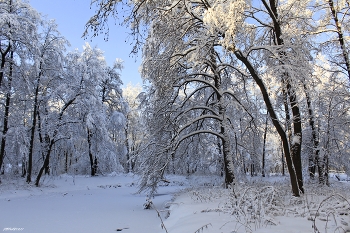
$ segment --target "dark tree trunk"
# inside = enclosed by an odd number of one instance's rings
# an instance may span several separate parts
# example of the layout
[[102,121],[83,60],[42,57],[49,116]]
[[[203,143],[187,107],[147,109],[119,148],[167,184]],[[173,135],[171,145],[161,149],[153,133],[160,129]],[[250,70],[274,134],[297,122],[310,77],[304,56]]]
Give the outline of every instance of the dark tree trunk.
[[5,108],[3,122],[2,136],[0,148],[0,169],[2,166],[5,153],[6,139],[6,135],[9,128],[8,124],[11,97],[12,80],[13,76],[13,51],[11,51],[10,54],[10,67],[8,81],[7,91],[6,95]]
[[[286,91],[285,89],[287,88],[283,88],[283,97],[285,117],[286,117],[285,125],[288,137],[288,140],[291,145],[291,134],[292,136],[291,122],[290,111],[288,103],[288,96]],[[285,85],[285,81],[283,79],[283,85]]]
[[[39,110],[39,106],[38,108],[37,115],[38,122],[37,126],[38,125],[39,138],[42,149],[42,158],[44,162],[45,160],[45,153],[47,153],[50,143],[50,137],[46,132],[44,136],[43,135],[43,131],[41,125],[41,119]],[[45,174],[49,174],[49,164],[46,168],[45,166]],[[46,106],[45,108],[45,112],[46,116],[48,114],[47,111]],[[47,125],[47,121],[45,119],[45,125]]]
[[68,173],[68,153],[66,150],[64,154],[65,154],[65,173]]
[[[44,139],[45,141],[44,148],[49,148],[50,142],[50,138],[48,134],[46,134]],[[46,165],[45,168],[45,174],[49,175],[50,174],[50,170],[49,161],[50,157],[46,160],[48,160]]]
[[91,170],[91,176],[95,176],[96,170],[95,172],[94,164],[94,160],[91,147],[92,147],[92,140],[91,142],[92,135],[92,131],[91,133],[90,129],[87,129],[88,145],[88,150],[90,162]]
[[342,52],[342,56],[343,56],[347,72],[349,80],[350,80],[350,67],[349,56],[344,39],[344,37],[341,25],[340,24],[337,13],[334,6],[333,0],[328,0],[329,5],[333,20],[334,20],[338,36],[338,40],[340,44]]
[[284,156],[283,147],[283,143],[281,143],[281,155],[282,169],[282,176],[285,176],[285,163]]
[[233,160],[233,156],[231,152],[231,145],[228,140],[228,136],[226,132],[225,131],[224,127],[221,127],[221,132],[224,136],[225,139],[222,140],[223,150],[224,165],[225,177],[225,184],[228,186],[232,186],[234,185],[235,175],[234,177]]
[[290,98],[290,102],[292,110],[293,118],[293,128],[294,132],[293,141],[291,144],[291,154],[293,161],[294,166],[298,182],[299,189],[303,194],[304,192],[303,181],[302,169],[301,154],[302,132],[302,127],[300,111],[297,101],[296,93],[295,92],[289,84],[288,87],[288,93]]
[[5,65],[6,61],[6,57],[10,51],[11,47],[11,46],[9,43],[8,45],[4,51],[1,50],[3,49],[0,49],[1,57],[0,75],[0,87],[2,86],[2,82],[4,75]]
[[[301,119],[300,114],[300,110],[298,106],[297,99],[295,91],[291,85],[288,72],[286,71],[283,78],[283,82],[285,83],[287,90],[287,94],[289,97],[289,102],[293,116],[293,125],[294,135],[291,143],[290,144],[290,156],[292,160],[292,165],[291,169],[295,168],[295,173],[297,180],[298,192],[299,194],[299,190],[304,193],[302,172],[301,155],[302,129]],[[281,46],[285,45],[282,36],[282,31],[277,8],[277,4],[278,4],[276,0],[270,0],[268,5],[265,0],[262,1],[269,15],[273,22],[273,27],[275,35],[275,44]],[[286,55],[284,51],[280,52],[281,57],[285,57]],[[287,165],[289,164],[288,159],[286,156],[287,160]],[[287,155],[285,149],[285,154]],[[283,146],[286,147],[286,145]]]
[[39,183],[42,175],[44,171],[49,165],[50,153],[51,155],[52,148],[54,144],[54,140],[53,138],[50,142],[50,143],[47,153],[45,157],[44,163],[43,165],[39,171],[39,172],[36,179],[35,184],[37,186],[39,186]]
[[238,161],[239,156],[238,151],[238,140],[236,132],[234,133],[235,137],[234,140],[235,138],[235,157]]
[[325,175],[324,175],[327,187],[328,186],[330,186],[329,177],[329,158],[328,153],[325,153],[325,159],[324,157],[325,163]]
[[261,92],[272,122],[281,139],[289,173],[292,187],[292,191],[294,196],[300,196],[297,177],[294,169],[293,162],[289,148],[289,141],[287,136],[282,126],[281,126],[277,116],[274,110],[269,96],[266,88],[263,82],[256,72],[251,64],[246,57],[244,57],[242,53],[237,49],[234,53],[236,56],[246,67],[256,83],[258,85]]
[[36,86],[35,92],[34,103],[33,115],[31,131],[30,140],[29,150],[28,157],[28,171],[27,178],[26,182],[29,183],[31,182],[32,168],[32,161],[34,144],[35,134],[36,125],[37,119],[38,99],[40,82],[41,77],[42,73],[41,69],[42,67],[42,63],[40,63],[40,71],[36,81],[37,81]]
[[266,144],[267,131],[268,125],[268,112],[266,116],[265,127],[264,133],[263,146],[262,161],[262,176],[265,177],[265,160]]
[[38,186],[43,172],[45,169],[49,167],[50,155],[54,144],[57,140],[55,139],[58,132],[59,127],[61,123],[63,115],[65,111],[75,100],[79,94],[78,94],[73,98],[71,99],[63,106],[58,118],[58,122],[59,122],[56,126],[56,127],[53,133],[51,141],[49,138],[49,140],[50,142],[48,147],[43,165],[38,174],[35,183],[35,185]]

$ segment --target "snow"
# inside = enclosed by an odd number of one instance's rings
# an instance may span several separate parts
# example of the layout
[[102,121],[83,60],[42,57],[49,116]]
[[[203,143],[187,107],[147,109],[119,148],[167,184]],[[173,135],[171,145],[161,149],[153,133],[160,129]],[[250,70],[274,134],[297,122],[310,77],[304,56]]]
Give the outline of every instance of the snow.
[[293,145],[302,143],[301,142],[301,137],[299,135],[295,135],[294,137],[293,135],[292,144]]
[[[163,223],[167,228],[169,233],[198,232],[213,233],[242,233],[246,232],[269,233],[279,232],[294,233],[302,233],[315,232],[313,227],[315,216],[317,216],[315,222],[317,229],[321,232],[350,232],[350,203],[343,198],[348,192],[350,184],[342,182],[335,183],[340,186],[330,187],[343,194],[331,194],[330,189],[325,188],[324,193],[314,193],[316,190],[310,190],[303,196],[297,199],[289,195],[290,191],[283,186],[287,183],[280,177],[271,177],[267,183],[259,179],[253,179],[248,183],[253,186],[245,184],[238,185],[236,192],[237,198],[233,198],[233,194],[232,190],[226,190],[219,187],[207,187],[187,190],[179,194],[174,201],[170,209],[170,217]],[[268,185],[273,183],[273,187]],[[277,211],[274,207],[278,207]],[[272,205],[268,204],[270,201]]]
[[340,181],[350,181],[350,177],[345,173],[343,172],[332,172],[328,175],[332,178],[336,179]]
[[[263,178],[247,179],[246,183],[240,183],[235,187],[235,191],[221,187],[221,177],[213,177],[195,176],[191,177],[167,176],[167,181],[160,185],[158,192],[152,200],[153,208],[149,210],[143,209],[147,198],[146,194],[137,194],[137,176],[114,173],[108,176],[99,176],[95,177],[62,175],[56,178],[45,177],[41,187],[35,187],[27,184],[22,180],[4,180],[0,187],[0,230],[7,231],[36,232],[34,233],[49,232],[55,233],[62,232],[114,232],[119,231],[133,233],[143,232],[148,233],[200,233],[242,233],[246,232],[269,233],[279,232],[294,233],[303,233],[314,232],[313,225],[313,219],[317,216],[316,225],[320,232],[326,232],[325,225],[328,227],[327,232],[339,232],[333,230],[337,228],[342,232],[350,232],[350,213],[349,194],[350,182],[344,181],[340,182],[332,178],[333,186],[329,188],[307,190],[306,194],[298,199],[291,196],[287,179],[278,176]],[[161,228],[161,221],[163,220],[166,230]]]
[[[143,205],[146,199],[145,194],[135,194],[137,190],[134,177],[122,175],[103,177],[88,177],[78,176],[74,177],[65,175],[53,180],[47,180],[43,182],[43,186],[38,188],[29,186],[20,181],[16,183],[9,183],[0,186],[0,203],[1,208],[0,215],[0,230],[7,228],[24,228],[22,232],[45,233],[50,232],[54,233],[65,232],[114,232],[118,229],[128,229],[128,232],[157,232],[161,230],[159,219],[154,210],[144,210]],[[160,207],[170,200],[177,187],[164,187],[154,201],[155,206]]]

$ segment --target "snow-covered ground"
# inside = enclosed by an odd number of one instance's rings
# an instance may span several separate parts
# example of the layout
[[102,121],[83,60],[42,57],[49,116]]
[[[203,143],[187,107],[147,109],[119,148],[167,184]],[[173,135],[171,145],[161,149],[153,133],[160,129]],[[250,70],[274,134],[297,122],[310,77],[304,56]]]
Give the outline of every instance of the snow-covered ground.
[[[21,232],[36,233],[75,233],[82,232],[87,233],[108,232],[112,232],[124,230],[127,232],[158,232],[161,230],[158,217],[154,210],[144,210],[143,205],[146,199],[145,194],[134,194],[137,190],[134,177],[129,175],[116,175],[118,176],[100,177],[62,176],[53,180],[48,180],[44,181],[42,187],[37,188],[28,186],[22,181],[0,185],[0,231],[13,230],[10,228],[22,228]],[[172,194],[177,191],[177,187],[163,187],[154,201],[155,205],[161,207],[172,198]]]
[[[137,177],[130,175],[122,175],[91,177],[62,175],[56,178],[47,178],[39,188],[30,186],[20,180],[14,182],[4,180],[0,187],[0,230],[36,233],[44,232],[61,233],[80,232],[89,233],[97,232],[158,233],[164,232],[175,233],[242,233],[247,232],[270,233],[278,232],[297,233],[315,232],[313,226],[315,222],[318,232],[350,232],[350,207],[349,200],[350,182],[333,180],[333,187],[320,189],[308,183],[306,193],[302,198],[291,198],[288,182],[284,178],[272,177],[268,178],[268,182],[261,178],[248,181],[237,185],[234,192],[220,187],[220,178],[196,177],[187,178],[171,176],[166,178],[171,182],[160,187],[158,193],[152,201],[154,209],[145,210],[143,206],[146,202],[146,194],[135,194],[137,190]],[[161,228],[161,221],[166,228]]]
[[287,178],[281,177],[272,177],[268,178],[255,178],[245,183],[238,184],[235,189],[235,193],[231,190],[227,190],[216,187],[205,187],[186,190],[177,195],[170,209],[170,217],[163,222],[169,233],[182,233],[186,232],[195,233],[242,233],[246,232],[269,233],[280,233],[337,232],[341,233],[346,232],[350,232],[350,182],[338,182],[333,179],[331,187],[325,187],[321,188],[314,184],[309,183],[305,195],[299,198],[292,197]]

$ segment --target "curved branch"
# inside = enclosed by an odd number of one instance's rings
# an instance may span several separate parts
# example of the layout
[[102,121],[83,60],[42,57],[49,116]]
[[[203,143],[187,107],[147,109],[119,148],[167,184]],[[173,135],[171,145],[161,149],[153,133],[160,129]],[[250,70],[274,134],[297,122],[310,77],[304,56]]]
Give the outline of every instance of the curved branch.
[[201,116],[196,118],[182,127],[178,132],[179,135],[183,130],[184,130],[196,122],[204,119],[214,119],[220,121],[224,120],[221,117],[212,115],[203,115]]
[[204,134],[211,134],[220,138],[223,140],[225,140],[224,136],[219,133],[208,130],[197,130],[199,131],[195,131],[180,138],[176,144],[173,148],[173,152],[174,151],[179,147],[183,140],[184,141],[186,139],[195,135]]
[[198,88],[191,93],[190,94],[190,95],[185,98],[182,102],[182,104],[178,107],[181,108],[182,108],[189,99],[197,92],[208,87],[209,86],[203,86],[199,88]]
[[193,107],[186,109],[185,110],[181,112],[176,115],[175,119],[179,117],[179,116],[187,113],[193,110],[199,110],[197,109],[206,110],[211,112],[215,115],[213,116],[218,116],[218,115],[213,109],[206,106],[196,106],[194,107]]
[[[219,90],[212,84],[209,82],[205,80],[194,78],[190,78],[192,79],[188,79],[183,82],[183,83],[178,86],[179,87],[180,87],[187,84],[191,82],[196,82],[203,83],[207,85],[213,89],[214,89],[214,91],[218,94],[219,94]],[[176,86],[175,84],[174,86]]]
[[251,114],[245,107],[235,96],[230,90],[227,90],[223,92],[222,95],[228,94],[229,95],[235,99],[239,104],[248,114],[253,120],[254,118]]

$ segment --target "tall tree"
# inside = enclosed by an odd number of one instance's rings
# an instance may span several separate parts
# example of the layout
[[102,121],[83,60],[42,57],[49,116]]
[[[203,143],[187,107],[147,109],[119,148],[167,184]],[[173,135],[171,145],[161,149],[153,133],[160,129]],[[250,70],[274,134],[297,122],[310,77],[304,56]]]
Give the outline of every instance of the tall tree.
[[[245,67],[259,87],[263,96],[269,114],[273,124],[280,136],[283,146],[291,179],[292,188],[294,196],[299,196],[299,190],[303,193],[303,181],[301,161],[302,124],[297,90],[299,77],[307,74],[307,65],[306,54],[299,57],[299,61],[295,59],[297,50],[303,51],[303,42],[299,36],[303,34],[292,34],[290,29],[285,29],[284,22],[294,18],[292,8],[304,8],[308,2],[293,1],[285,2],[279,2],[272,0],[269,1],[261,0],[262,6],[249,5],[242,1],[237,1],[228,3],[221,1],[214,3],[206,13],[205,19],[209,26],[222,35],[222,43],[226,49],[234,53],[237,58]],[[285,114],[287,125],[286,131],[282,126],[272,102],[262,76],[266,71],[267,67],[271,69],[273,75],[279,75],[284,97]],[[307,13],[297,15],[300,21],[309,20]],[[289,25],[297,32],[301,31],[294,22],[290,20]],[[291,120],[293,128],[289,127],[289,118]],[[288,38],[291,42],[286,43],[284,38]],[[232,17],[237,19],[234,23],[231,19]],[[268,65],[264,70],[262,64]],[[291,139],[286,133],[287,132],[292,135]],[[250,19],[253,23],[246,23]],[[257,29],[262,27],[262,32]],[[230,14],[230,18],[225,16]],[[269,59],[268,54],[272,55]]]
[[[46,87],[42,88],[42,79],[46,77],[52,78],[52,76],[57,76],[62,73],[63,66],[61,62],[62,62],[64,58],[63,54],[67,41],[61,36],[57,30],[57,25],[53,21],[49,21],[42,29],[40,41],[41,43],[38,47],[38,53],[34,55],[35,59],[34,69],[36,69],[34,73],[36,77],[34,81],[33,90],[34,88],[34,96],[32,116],[32,121],[30,137],[30,142],[28,156],[28,161],[27,182],[31,183],[32,167],[33,153],[36,129],[39,109],[40,95],[44,95]],[[47,133],[44,133],[44,137],[40,134],[43,132],[39,132],[41,137],[45,138],[41,140],[42,146],[46,151],[49,142]],[[43,105],[43,109],[47,108],[47,106]],[[46,169],[48,171],[48,163]]]
[[[232,126],[226,110],[228,105],[242,105],[233,92],[229,90],[230,84],[229,66],[223,62],[218,47],[219,37],[209,32],[203,23],[203,12],[208,6],[204,2],[199,2],[195,5],[187,1],[180,1],[170,5],[161,1],[141,2],[136,4],[133,13],[134,17],[130,19],[135,26],[135,34],[143,22],[151,23],[144,49],[144,59],[142,74],[153,86],[152,92],[160,105],[156,115],[163,120],[162,124],[168,124],[168,128],[164,125],[163,132],[156,131],[162,139],[157,142],[163,141],[163,149],[158,151],[154,157],[159,159],[159,167],[155,170],[161,174],[155,178],[145,174],[146,179],[151,179],[153,183],[159,181],[166,168],[175,161],[177,156],[186,155],[179,147],[186,148],[194,138],[217,137],[221,140],[222,161],[224,166],[225,182],[228,185],[234,184],[235,180],[231,139],[231,130]],[[94,20],[99,20],[97,15],[91,19],[90,24]],[[101,11],[107,10],[101,7]],[[163,101],[157,99],[163,97]],[[149,14],[150,10],[155,13]],[[152,169],[148,167],[145,171]],[[145,184],[150,183],[145,180]],[[152,140],[151,144],[156,143]]]
[[24,2],[21,0],[7,0],[0,2],[0,40],[1,60],[0,83],[0,88],[4,82],[6,87],[1,91],[5,94],[1,95],[5,97],[5,103],[2,127],[3,125],[0,149],[0,167],[2,166],[5,152],[6,140],[7,133],[9,129],[9,123],[11,98],[13,91],[13,81],[15,74],[20,73],[16,69],[16,63],[21,64],[32,59],[32,51],[35,50],[35,41],[37,41],[37,27],[39,20],[39,15],[29,4]]

